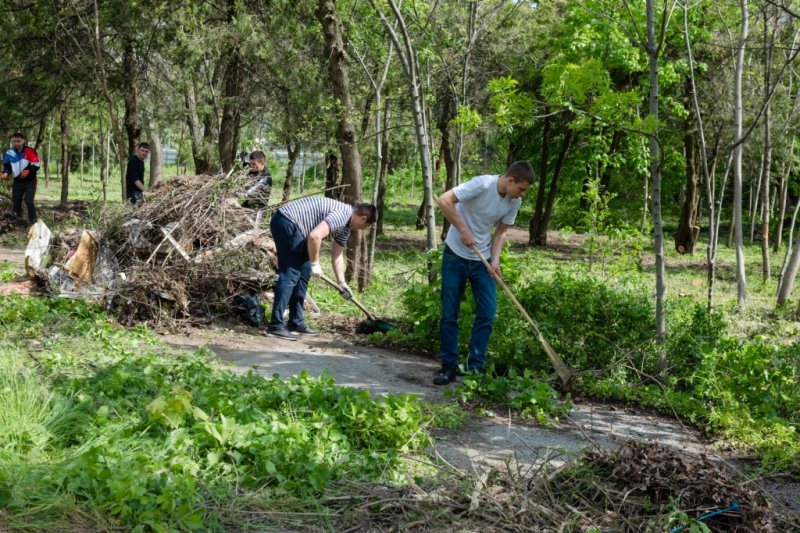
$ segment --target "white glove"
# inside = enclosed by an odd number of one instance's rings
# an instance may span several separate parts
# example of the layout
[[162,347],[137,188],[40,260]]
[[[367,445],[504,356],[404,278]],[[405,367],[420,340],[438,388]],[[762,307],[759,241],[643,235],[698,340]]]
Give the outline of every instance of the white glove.
[[319,262],[312,262],[311,265],[311,274],[314,276],[321,276],[323,275],[323,271],[321,266]]
[[340,282],[339,285],[340,293],[345,300],[349,300],[353,297],[353,293],[352,291],[346,282]]

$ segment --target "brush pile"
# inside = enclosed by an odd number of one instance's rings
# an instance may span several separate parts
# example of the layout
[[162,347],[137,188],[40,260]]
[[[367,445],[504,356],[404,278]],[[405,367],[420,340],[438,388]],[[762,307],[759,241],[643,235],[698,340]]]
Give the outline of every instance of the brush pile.
[[148,193],[145,201],[133,207],[127,204],[102,213],[100,224],[100,247],[110,251],[114,272],[123,273],[124,282],[116,284],[109,305],[122,323],[130,325],[145,322],[154,325],[178,321],[205,322],[236,309],[233,299],[239,294],[260,294],[272,287],[276,266],[275,248],[267,226],[268,214],[241,207],[238,195],[247,185],[245,177],[235,176],[184,176],[159,184]]
[[[331,499],[322,501],[329,515],[327,519],[335,530],[397,530],[397,524],[404,524],[403,530],[448,531],[575,533],[604,532],[648,532],[687,533],[700,530],[700,523],[715,532],[755,533],[799,531],[800,523],[793,517],[775,513],[770,504],[758,490],[706,458],[661,445],[627,441],[615,450],[587,450],[576,459],[560,467],[553,466],[548,455],[531,466],[488,471],[474,475],[443,470],[437,482],[422,486],[410,480],[406,486],[342,486]],[[285,512],[287,519],[280,524],[274,512],[254,513],[254,520],[272,519],[281,527],[303,529],[310,525],[301,521],[303,512]]]

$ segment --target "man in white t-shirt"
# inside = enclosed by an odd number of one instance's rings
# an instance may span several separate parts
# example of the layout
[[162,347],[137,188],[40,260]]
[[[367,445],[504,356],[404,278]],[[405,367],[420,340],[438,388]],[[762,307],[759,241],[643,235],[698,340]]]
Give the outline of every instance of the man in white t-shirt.
[[493,276],[472,249],[475,245],[489,261],[493,272],[500,276],[499,259],[508,228],[513,224],[522,202],[522,198],[535,180],[533,168],[526,162],[514,162],[503,175],[487,175],[479,176],[448,191],[438,198],[437,203],[442,212],[451,224],[446,238],[442,262],[442,315],[440,323],[440,358],[443,366],[433,380],[434,384],[443,385],[455,380],[458,373],[458,313],[467,282],[471,285],[475,301],[476,313],[471,335],[467,365],[467,371],[483,371],[487,348],[496,312],[496,286]]

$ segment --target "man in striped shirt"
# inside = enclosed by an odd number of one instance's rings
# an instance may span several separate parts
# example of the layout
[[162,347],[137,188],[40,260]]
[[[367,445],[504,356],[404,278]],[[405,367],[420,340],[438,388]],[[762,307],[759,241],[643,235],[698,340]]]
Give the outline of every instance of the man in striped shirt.
[[[345,281],[344,250],[351,232],[364,229],[376,221],[376,207],[369,204],[357,204],[353,206],[333,199],[321,197],[310,197],[290,202],[278,209],[271,219],[270,228],[277,250],[279,278],[275,294],[268,331],[272,335],[290,340],[297,340],[299,334],[314,335],[318,333],[304,323],[303,306],[309,279],[312,274],[318,276],[323,274],[319,261],[322,240],[329,236],[333,239],[332,252],[332,268],[342,296],[348,300],[354,295]],[[283,314],[288,305],[289,312],[288,324],[284,322]]]

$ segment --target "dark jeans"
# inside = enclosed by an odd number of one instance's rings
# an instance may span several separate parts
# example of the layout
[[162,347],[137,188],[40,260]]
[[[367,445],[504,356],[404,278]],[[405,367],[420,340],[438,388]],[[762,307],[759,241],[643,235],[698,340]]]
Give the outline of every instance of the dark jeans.
[[440,324],[440,334],[441,338],[440,357],[442,364],[457,366],[459,361],[458,344],[458,319],[460,304],[465,292],[466,282],[470,282],[476,306],[475,319],[472,329],[467,366],[468,370],[480,370],[484,367],[488,345],[496,312],[496,287],[495,282],[481,261],[464,259],[452,252],[449,247],[445,246],[442,262],[442,314]]
[[12,207],[17,217],[22,218],[22,207],[23,199],[27,207],[29,223],[33,224],[37,218],[36,209],[34,203],[34,199],[37,185],[36,178],[29,178],[27,179],[15,179],[12,186]]
[[128,198],[131,203],[135,205],[138,202],[143,199],[143,192],[139,190],[134,190]]
[[271,217],[270,228],[277,249],[279,280],[274,290],[275,297],[268,329],[273,330],[285,328],[283,316],[288,305],[289,311],[288,328],[293,329],[300,329],[304,328],[303,305],[311,272],[311,267],[307,249],[306,237],[302,234],[298,226],[278,211]]

